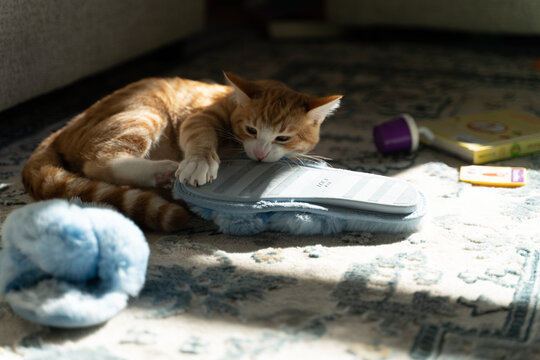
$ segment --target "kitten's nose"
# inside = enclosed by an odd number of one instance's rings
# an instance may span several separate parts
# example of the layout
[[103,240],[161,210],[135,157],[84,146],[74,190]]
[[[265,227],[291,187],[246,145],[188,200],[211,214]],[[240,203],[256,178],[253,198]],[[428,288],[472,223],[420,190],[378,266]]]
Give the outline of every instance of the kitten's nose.
[[258,139],[253,149],[253,153],[256,158],[260,161],[261,161],[267,157],[271,149],[272,143],[264,139]]
[[268,154],[267,152],[264,152],[257,149],[255,149],[254,154],[258,161],[262,161]]

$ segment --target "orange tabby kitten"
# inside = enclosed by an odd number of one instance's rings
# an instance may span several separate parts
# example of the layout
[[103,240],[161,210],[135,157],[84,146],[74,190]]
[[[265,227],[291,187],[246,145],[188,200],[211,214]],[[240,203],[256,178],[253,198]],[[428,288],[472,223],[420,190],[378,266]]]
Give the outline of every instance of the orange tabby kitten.
[[211,84],[177,78],[163,79],[155,78],[145,79],[129,85],[107,96],[74,118],[64,127],[51,135],[40,144],[26,164],[22,175],[25,188],[35,199],[64,198],[78,197],[87,202],[105,202],[115,207],[140,225],[160,231],[173,231],[181,228],[188,219],[188,213],[183,206],[165,199],[157,194],[174,176],[181,181],[197,186],[216,179],[221,156],[229,156],[242,148],[249,157],[256,161],[271,162],[284,157],[296,157],[308,152],[318,143],[320,126],[325,117],[338,107],[341,96],[313,97],[292,90],[280,82],[269,80],[247,81],[231,73],[224,73],[230,86]]

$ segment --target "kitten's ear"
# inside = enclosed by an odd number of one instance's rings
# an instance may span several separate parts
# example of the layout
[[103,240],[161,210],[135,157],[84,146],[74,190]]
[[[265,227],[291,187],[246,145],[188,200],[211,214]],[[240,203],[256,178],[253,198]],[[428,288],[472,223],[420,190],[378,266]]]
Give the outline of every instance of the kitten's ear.
[[344,95],[331,95],[333,96],[319,97],[310,97],[307,101],[307,108],[308,110],[307,115],[313,120],[315,124],[320,124],[326,117],[330,115],[338,108],[340,104],[340,100]]
[[259,89],[257,85],[252,82],[246,80],[230,72],[223,72],[226,79],[229,84],[234,88],[235,92],[235,99],[238,104],[247,104]]

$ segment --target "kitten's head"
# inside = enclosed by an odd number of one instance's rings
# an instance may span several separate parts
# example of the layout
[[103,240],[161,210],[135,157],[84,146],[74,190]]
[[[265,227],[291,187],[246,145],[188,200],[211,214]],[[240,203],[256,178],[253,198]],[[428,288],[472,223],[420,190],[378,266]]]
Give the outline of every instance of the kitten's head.
[[231,122],[234,135],[242,141],[246,154],[251,158],[258,161],[269,162],[277,161],[283,157],[291,157],[307,153],[313,149],[319,140],[320,125],[326,117],[339,107],[341,95],[336,95],[324,97],[313,97],[294,91],[278,81],[269,80],[247,81],[231,73],[225,73],[225,77],[234,89],[232,95],[237,106],[231,116]]

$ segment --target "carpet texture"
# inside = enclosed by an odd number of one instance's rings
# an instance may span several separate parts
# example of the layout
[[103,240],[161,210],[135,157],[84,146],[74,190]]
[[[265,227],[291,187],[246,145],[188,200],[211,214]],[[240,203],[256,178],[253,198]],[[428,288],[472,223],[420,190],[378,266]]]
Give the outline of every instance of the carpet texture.
[[[171,358],[212,359],[520,359],[540,359],[540,319],[537,311],[540,288],[540,154],[495,163],[528,167],[529,183],[518,189],[480,187],[458,182],[458,170],[463,161],[423,146],[416,154],[377,155],[371,137],[371,127],[405,111],[420,120],[506,108],[521,110],[540,116],[540,72],[534,69],[535,55],[527,50],[515,52],[488,48],[480,37],[473,44],[397,41],[272,42],[248,37],[177,62],[172,68],[155,69],[155,75],[177,75],[197,79],[221,79],[220,72],[224,68],[249,78],[270,77],[285,81],[293,88],[316,95],[345,94],[340,110],[323,125],[321,142],[314,153],[332,158],[332,166],[407,179],[421,189],[429,202],[429,212],[419,232],[394,234],[349,233],[327,236],[297,236],[267,232],[241,238],[220,233],[213,223],[194,217],[185,230],[169,235],[146,233],[151,250],[145,287],[126,309],[103,326],[78,330],[59,330],[26,322],[13,313],[4,299],[0,298],[0,358],[57,359],[167,359]],[[15,209],[31,201],[20,183],[20,170],[32,150],[49,132],[61,126],[68,118],[0,149],[0,221]]]

